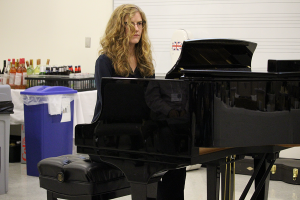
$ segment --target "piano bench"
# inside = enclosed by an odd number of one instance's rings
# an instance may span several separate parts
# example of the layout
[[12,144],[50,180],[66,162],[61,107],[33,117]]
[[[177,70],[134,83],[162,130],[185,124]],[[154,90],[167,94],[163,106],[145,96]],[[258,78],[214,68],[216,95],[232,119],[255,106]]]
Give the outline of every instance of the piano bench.
[[38,164],[40,187],[47,190],[47,200],[58,200],[56,198],[74,200],[106,200],[120,197],[131,194],[130,185],[122,171],[115,167],[106,163],[91,162],[91,161],[88,155],[63,155],[65,156],[52,157],[41,160]]

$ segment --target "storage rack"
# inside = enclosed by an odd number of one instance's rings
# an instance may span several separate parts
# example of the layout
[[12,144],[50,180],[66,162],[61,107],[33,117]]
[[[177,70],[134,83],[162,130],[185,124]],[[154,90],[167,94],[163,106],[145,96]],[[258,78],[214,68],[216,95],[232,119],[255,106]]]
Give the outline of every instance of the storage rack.
[[50,86],[63,86],[71,88],[78,91],[85,91],[94,90],[96,89],[94,75],[90,75],[71,77],[73,76],[63,75],[30,75],[24,79],[28,80],[27,81],[27,86],[28,88],[36,86],[43,86],[41,85]]

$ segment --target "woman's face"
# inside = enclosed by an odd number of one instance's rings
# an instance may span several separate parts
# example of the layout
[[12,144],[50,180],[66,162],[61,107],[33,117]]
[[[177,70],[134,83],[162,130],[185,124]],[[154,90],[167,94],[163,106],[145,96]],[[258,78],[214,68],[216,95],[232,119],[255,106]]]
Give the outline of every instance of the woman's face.
[[[143,21],[141,16],[139,12],[136,12],[134,16],[131,18],[131,22],[133,26],[134,24],[134,29],[135,33],[130,39],[129,43],[130,45],[134,44],[133,45],[137,44],[140,40],[142,33],[142,26],[143,22],[141,21]],[[126,26],[126,33],[128,34],[132,34],[129,26]],[[128,19],[124,20],[127,21],[127,20]]]

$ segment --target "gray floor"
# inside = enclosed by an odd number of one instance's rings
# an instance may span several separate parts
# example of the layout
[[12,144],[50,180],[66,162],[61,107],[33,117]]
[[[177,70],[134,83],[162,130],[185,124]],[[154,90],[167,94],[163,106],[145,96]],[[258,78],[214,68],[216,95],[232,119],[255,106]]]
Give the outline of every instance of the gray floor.
[[[38,178],[26,175],[26,164],[14,163],[10,163],[9,174],[9,189],[7,194],[0,195],[0,200],[46,200],[46,191],[40,188]],[[185,200],[206,200],[206,168],[200,168],[200,169],[187,172],[187,177],[185,193]],[[280,181],[270,181],[269,200],[300,200],[300,185],[295,185],[287,184]],[[239,199],[243,189],[249,180],[249,176],[240,175],[236,175],[236,199]],[[131,200],[130,196],[125,196],[127,197],[118,198],[118,200]],[[250,195],[248,195],[246,199],[250,199]],[[251,188],[250,192],[253,192],[253,188]]]

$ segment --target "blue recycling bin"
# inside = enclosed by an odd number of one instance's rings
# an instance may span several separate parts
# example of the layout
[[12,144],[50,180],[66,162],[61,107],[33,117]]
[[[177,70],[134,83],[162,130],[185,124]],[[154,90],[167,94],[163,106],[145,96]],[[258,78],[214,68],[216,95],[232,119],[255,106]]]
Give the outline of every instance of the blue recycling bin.
[[34,176],[39,176],[37,165],[40,160],[50,157],[54,157],[67,154],[72,154],[73,140],[73,126],[74,104],[74,95],[77,91],[67,87],[59,86],[36,86],[27,89],[21,92],[23,96],[24,108],[25,141],[26,145],[26,153],[27,175]]

